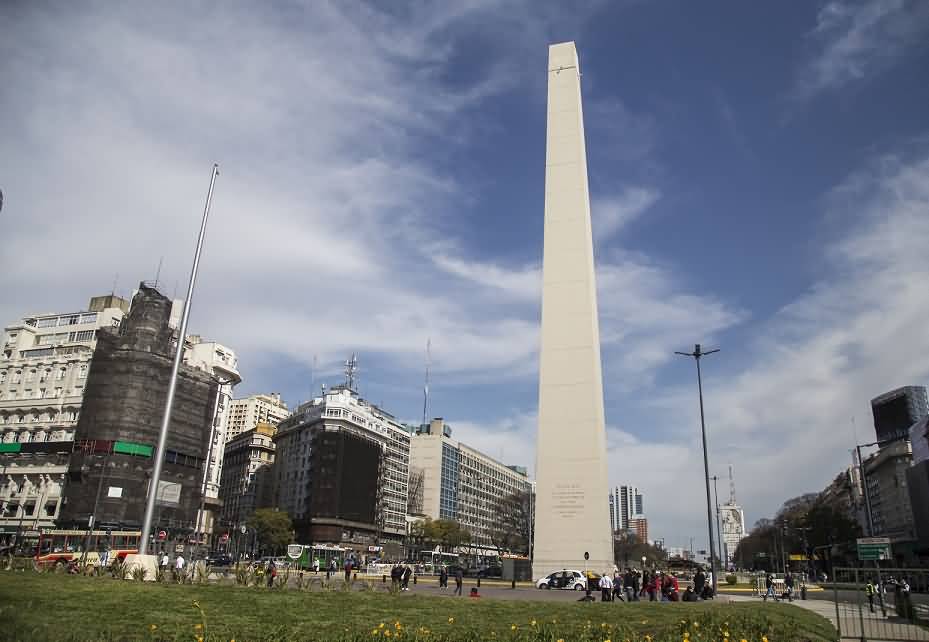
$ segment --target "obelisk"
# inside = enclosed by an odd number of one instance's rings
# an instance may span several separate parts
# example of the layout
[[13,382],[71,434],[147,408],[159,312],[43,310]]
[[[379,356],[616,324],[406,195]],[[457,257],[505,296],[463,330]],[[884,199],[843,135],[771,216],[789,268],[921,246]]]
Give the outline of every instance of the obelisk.
[[613,551],[609,517],[605,426],[597,302],[578,56],[573,41],[549,47],[542,307],[537,450],[537,486],[533,575],[536,580],[554,571],[563,569],[590,570],[602,573],[613,568]]

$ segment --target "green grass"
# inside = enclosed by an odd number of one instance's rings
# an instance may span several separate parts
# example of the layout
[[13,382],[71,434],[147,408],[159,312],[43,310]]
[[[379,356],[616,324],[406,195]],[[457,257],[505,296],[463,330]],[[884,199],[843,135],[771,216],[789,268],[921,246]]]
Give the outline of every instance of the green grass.
[[686,630],[690,641],[722,640],[726,630],[732,642],[744,639],[760,642],[765,634],[770,642],[820,642],[835,640],[835,629],[823,617],[786,604],[640,603],[635,604],[519,601],[438,597],[362,592],[282,590],[228,585],[175,585],[26,572],[0,572],[0,640],[196,640],[201,635],[206,640],[366,640],[398,639],[429,640],[578,640],[645,641],[648,634],[654,642],[681,641]]

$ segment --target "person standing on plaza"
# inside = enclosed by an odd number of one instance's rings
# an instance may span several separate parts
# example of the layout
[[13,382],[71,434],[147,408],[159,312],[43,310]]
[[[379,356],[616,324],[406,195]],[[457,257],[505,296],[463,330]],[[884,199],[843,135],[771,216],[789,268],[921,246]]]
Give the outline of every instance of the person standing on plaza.
[[318,574],[320,567],[320,561],[318,557],[314,559],[313,564],[313,568],[314,574]]
[[870,612],[874,614],[874,598],[875,588],[873,583],[869,580],[866,586],[866,593],[869,605]]
[[177,581],[181,581],[183,577],[185,564],[186,564],[185,560],[182,554],[179,552],[175,560],[175,577]]
[[707,578],[702,568],[700,568],[694,578],[694,591],[696,595],[702,597]]
[[621,601],[625,601],[623,595],[623,577],[618,568],[614,566],[613,576],[611,580],[612,591],[614,601],[617,597]]
[[613,586],[612,580],[610,578],[608,573],[604,573],[599,580],[599,587],[601,590],[601,601],[606,602],[611,601],[611,597]]
[[440,571],[439,579],[439,583],[440,589],[447,589],[448,583],[448,571],[447,566],[443,564]]
[[163,550],[161,555],[160,566],[163,573],[167,573],[169,565],[169,557],[166,551]]
[[792,602],[792,597],[794,585],[794,579],[792,575],[789,570],[786,573],[784,580],[785,584],[785,592],[788,598],[788,602]]
[[772,575],[767,572],[765,578],[766,592],[764,596],[764,601],[766,601],[769,596],[774,598],[775,602],[779,600],[774,590],[774,584]]
[[626,567],[625,573],[623,577],[623,588],[627,603],[633,601],[633,587],[634,589],[633,574],[630,567]]
[[273,559],[268,562],[266,569],[267,584],[268,588],[273,588],[274,580],[276,576],[277,572],[275,563]]
[[640,590],[640,586],[642,577],[639,571],[634,569],[633,572],[633,592],[632,590],[633,601],[639,601]]
[[408,563],[403,570],[402,581],[402,590],[409,591],[409,581],[412,574],[412,569]]
[[345,583],[348,584],[351,580],[351,575],[353,564],[351,558],[347,557],[344,564]]
[[460,566],[455,569],[455,582],[456,584],[455,595],[460,596],[462,595],[463,577],[463,573]]

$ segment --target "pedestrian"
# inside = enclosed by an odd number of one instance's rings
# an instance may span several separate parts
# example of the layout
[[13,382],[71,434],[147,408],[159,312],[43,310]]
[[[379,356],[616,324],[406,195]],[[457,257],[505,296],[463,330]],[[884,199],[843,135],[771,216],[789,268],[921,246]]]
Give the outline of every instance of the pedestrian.
[[608,573],[604,573],[599,580],[599,587],[601,590],[601,601],[606,602],[611,601],[611,596],[613,587],[613,583]]
[[633,568],[633,592],[632,590],[633,601],[639,601],[640,589],[641,575],[639,571]]
[[763,598],[765,602],[769,596],[774,598],[775,602],[779,600],[774,590],[774,584],[772,575],[767,572],[765,578],[766,592]]
[[327,573],[327,579],[332,575],[336,574],[337,568],[337,562],[335,558],[331,558],[329,562]]
[[448,586],[448,571],[447,566],[443,564],[440,571],[439,579],[440,589],[446,590]]
[[183,578],[184,568],[186,563],[183,556],[180,552],[175,559],[175,578],[178,582]]
[[621,601],[625,601],[623,597],[623,577],[618,568],[614,566],[613,576],[611,581],[613,597],[614,599],[618,598]]
[[633,600],[633,587],[634,589],[633,574],[630,567],[626,567],[623,577],[623,585],[626,601],[631,603]]
[[166,551],[162,551],[162,554],[160,564],[162,572],[167,572],[169,565],[169,557]]
[[313,569],[314,573],[318,574],[320,567],[320,561],[317,556],[317,558],[314,558],[313,565]]
[[870,612],[874,613],[874,595],[875,589],[873,583],[869,580],[866,586],[866,593],[869,605]]
[[702,568],[699,568],[694,578],[694,591],[697,596],[702,596],[706,583],[707,577]]
[[792,596],[794,585],[794,579],[792,575],[788,569],[784,579],[785,585],[785,593],[787,597],[789,602],[792,602]]
[[395,563],[391,569],[391,587],[392,591],[396,592],[400,589],[400,585],[402,570],[399,563]]
[[353,565],[351,558],[347,557],[344,564],[345,583],[347,584],[350,582]]
[[409,591],[409,581],[412,574],[412,569],[408,563],[403,570],[402,581],[402,590]]
[[649,575],[649,580],[647,584],[647,591],[649,598],[649,602],[656,601],[658,593],[659,583],[659,575],[658,570]]
[[274,580],[276,576],[277,572],[275,563],[273,559],[268,561],[266,569],[265,574],[267,578],[267,584],[268,588],[273,588]]
[[455,585],[456,583],[455,595],[460,596],[462,595],[463,578],[463,574],[462,570],[459,565],[455,570]]

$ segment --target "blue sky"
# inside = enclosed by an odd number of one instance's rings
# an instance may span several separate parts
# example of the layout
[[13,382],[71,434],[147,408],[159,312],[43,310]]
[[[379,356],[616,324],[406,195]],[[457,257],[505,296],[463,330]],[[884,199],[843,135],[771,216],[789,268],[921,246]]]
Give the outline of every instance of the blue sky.
[[770,514],[789,496],[821,489],[849,462],[848,448],[873,436],[868,399],[890,388],[929,381],[929,254],[929,5],[899,0],[755,5],[740,3],[603,2],[580,4],[475,0],[459,3],[278,3],[264,8],[244,3],[88,5],[79,10],[5,2],[0,11],[6,34],[0,41],[0,188],[4,190],[1,314],[9,320],[37,311],[79,308],[117,279],[120,293],[153,276],[160,258],[165,292],[183,291],[212,161],[222,165],[190,329],[236,349],[244,377],[238,392],[280,391],[291,405],[309,396],[313,355],[319,360],[315,381],[338,381],[341,360],[359,353],[361,393],[407,421],[420,419],[425,340],[432,338],[431,415],[443,415],[461,439],[509,462],[533,466],[543,199],[547,44],[575,39],[581,63],[600,306],[611,483],[636,483],[644,492],[652,534],[677,547],[702,534],[699,433],[693,365],[672,355],[699,342],[723,348],[705,363],[711,472],[723,475],[731,462],[749,522]]

